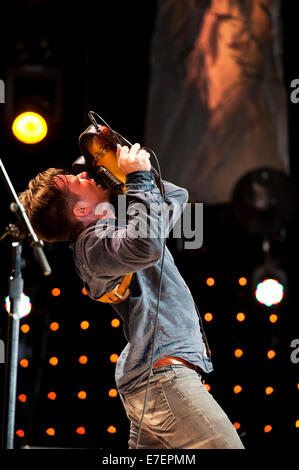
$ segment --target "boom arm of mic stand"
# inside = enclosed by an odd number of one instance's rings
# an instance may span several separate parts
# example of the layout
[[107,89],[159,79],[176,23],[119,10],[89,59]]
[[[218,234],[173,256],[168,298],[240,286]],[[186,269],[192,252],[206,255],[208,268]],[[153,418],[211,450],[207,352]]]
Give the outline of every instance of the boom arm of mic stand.
[[0,158],[0,173],[7,189],[11,196],[14,201],[11,203],[10,208],[13,212],[15,212],[23,226],[26,232],[27,238],[29,239],[29,243],[33,250],[35,258],[39,263],[44,275],[47,275],[51,274],[51,269],[44,253],[43,248],[44,244],[42,240],[39,240],[33,229],[23,206],[20,202],[8,175],[3,164]]

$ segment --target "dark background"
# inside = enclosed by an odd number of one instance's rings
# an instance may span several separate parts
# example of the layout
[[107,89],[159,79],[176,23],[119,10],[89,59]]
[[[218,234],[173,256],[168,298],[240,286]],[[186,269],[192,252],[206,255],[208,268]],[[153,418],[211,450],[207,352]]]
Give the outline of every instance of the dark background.
[[[78,143],[79,134],[89,125],[87,111],[95,110],[116,130],[132,142],[139,142],[152,146],[143,139],[150,71],[150,41],[155,22],[155,1],[91,2],[87,4],[59,3],[43,1],[17,1],[4,8],[7,27],[1,30],[1,53],[0,76],[5,82],[7,96],[13,97],[13,102],[0,103],[0,126],[1,158],[18,193],[37,172],[50,166],[69,167],[80,154]],[[299,419],[298,394],[298,365],[290,361],[292,339],[299,338],[297,296],[298,262],[296,218],[273,244],[275,258],[288,274],[288,285],[284,301],[274,308],[267,309],[256,302],[250,280],[254,268],[262,262],[261,237],[249,234],[234,218],[231,205],[204,206],[204,246],[199,250],[181,250],[180,245],[171,239],[168,244],[202,314],[213,312],[213,321],[204,325],[212,353],[214,370],[206,379],[214,396],[234,423],[241,423],[239,433],[246,447],[274,449],[278,444],[293,447],[298,440],[298,430],[294,422]],[[81,293],[82,285],[75,272],[68,244],[46,244],[45,251],[53,271],[49,278],[43,277],[28,245],[24,242],[23,249],[26,265],[23,271],[26,294],[30,296],[33,306],[31,314],[20,322],[30,324],[30,333],[20,335],[20,358],[27,357],[30,365],[25,369],[18,367],[18,394],[26,393],[27,403],[17,402],[16,429],[24,430],[24,438],[16,437],[15,446],[113,448],[127,446],[128,422],[119,399],[108,397],[108,390],[114,387],[114,366],[109,360],[110,353],[120,353],[125,344],[121,328],[111,328],[110,321],[116,316],[111,307],[96,304]],[[49,133],[43,142],[31,146],[20,143],[12,135],[11,126],[14,115],[32,93],[39,96],[48,117]],[[284,61],[286,94],[290,95],[290,81],[299,77],[296,49],[298,30],[294,2],[282,2],[282,19],[284,31]],[[12,81],[11,69],[25,61],[57,69],[61,73],[62,107],[54,99],[53,85],[44,77],[36,81]],[[0,300],[0,339],[6,339],[6,314],[4,306],[11,266],[10,241],[7,236],[0,244],[1,269]],[[289,151],[292,179],[298,190],[297,133],[299,106],[289,101]],[[0,189],[2,214],[0,232],[15,218],[8,209],[9,199],[3,184]],[[85,353],[89,358],[87,366],[78,365],[78,357]],[[53,333],[48,327],[53,320],[60,323],[59,331]],[[244,350],[244,356],[237,360],[232,352],[238,347]],[[49,366],[48,359],[56,355],[60,360],[56,367]],[[277,313],[279,320],[275,325],[269,322],[269,313]],[[237,280],[244,275],[249,281],[246,287],[240,287]],[[79,400],[76,393],[81,390],[87,390],[87,400]],[[245,312],[246,320],[242,323],[236,321],[237,312]],[[216,280],[215,287],[207,287],[206,280],[210,275]],[[82,320],[88,320],[91,326],[85,331],[79,328]],[[276,350],[276,357],[270,361],[265,354],[270,349]],[[56,298],[50,294],[54,287],[61,288],[61,295]],[[1,392],[3,392],[4,365],[0,364]],[[232,392],[235,384],[242,385],[243,391],[237,395]],[[57,399],[52,402],[46,396],[51,391],[56,391]],[[273,386],[274,394],[265,396],[265,386]],[[77,426],[85,426],[86,432],[83,436],[76,433]],[[55,436],[51,437],[44,432],[50,427],[55,428]],[[273,427],[271,433],[264,433],[264,427],[267,423]],[[106,432],[109,425],[116,426],[116,434]]]

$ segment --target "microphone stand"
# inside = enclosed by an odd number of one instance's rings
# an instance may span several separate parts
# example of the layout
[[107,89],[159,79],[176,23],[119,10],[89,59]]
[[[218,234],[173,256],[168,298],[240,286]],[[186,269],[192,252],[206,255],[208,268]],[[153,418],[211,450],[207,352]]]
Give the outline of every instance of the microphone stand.
[[4,403],[4,408],[2,428],[2,449],[14,449],[15,414],[17,383],[17,376],[19,345],[19,328],[21,309],[21,301],[23,290],[24,281],[22,277],[21,263],[22,247],[22,242],[25,237],[33,249],[34,256],[40,265],[44,275],[51,275],[51,269],[43,251],[44,242],[39,240],[33,229],[23,206],[20,202],[7,173],[1,159],[0,160],[0,175],[4,182],[10,196],[13,201],[10,205],[10,210],[15,213],[20,222],[19,226],[13,224],[9,224],[4,233],[0,238],[1,242],[8,234],[11,238],[12,258],[11,276],[9,278],[9,289],[10,309],[8,317],[6,344],[6,353]]

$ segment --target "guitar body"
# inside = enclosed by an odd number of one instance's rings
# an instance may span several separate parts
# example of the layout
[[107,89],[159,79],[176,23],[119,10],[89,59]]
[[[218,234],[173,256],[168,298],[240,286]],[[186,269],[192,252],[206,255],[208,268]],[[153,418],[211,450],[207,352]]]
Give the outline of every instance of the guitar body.
[[[81,172],[86,171],[94,178],[97,183],[102,185],[106,189],[110,189],[113,194],[123,194],[126,190],[125,183],[127,178],[118,168],[116,152],[118,140],[108,127],[104,126],[98,124],[98,130],[92,124],[79,136],[79,144],[82,155],[72,165],[73,170]],[[127,141],[120,134],[116,133],[122,145],[128,145]]]

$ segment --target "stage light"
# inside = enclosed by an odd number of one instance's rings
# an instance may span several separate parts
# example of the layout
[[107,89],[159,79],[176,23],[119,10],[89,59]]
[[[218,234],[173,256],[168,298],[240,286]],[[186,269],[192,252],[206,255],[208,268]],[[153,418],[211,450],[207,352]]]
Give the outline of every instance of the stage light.
[[49,359],[49,363],[53,366],[56,366],[58,363],[58,358],[56,357],[52,357]]
[[28,367],[29,363],[30,362],[26,359],[21,359],[19,363],[21,366],[21,367],[26,368]]
[[77,393],[78,398],[83,400],[87,398],[87,393],[84,391],[80,391],[79,393],[78,391],[78,395]]
[[272,430],[272,426],[270,425],[266,425],[264,428],[264,432],[267,433],[268,433]]
[[[22,318],[28,315],[31,311],[32,306],[30,298],[26,295],[25,296],[24,291],[21,296],[20,309],[19,319],[20,318]],[[8,295],[5,299],[5,308],[8,313],[10,313],[10,307],[11,305],[9,296]]]
[[238,428],[239,430],[241,426],[240,423],[236,422],[232,424],[234,425],[232,426],[234,426],[237,431]]
[[16,432],[16,435],[20,437],[24,437],[25,434],[23,430],[22,429],[18,429]]
[[116,354],[111,354],[110,357],[110,361],[114,363],[116,363],[118,359],[119,356]]
[[112,320],[111,323],[112,327],[116,328],[119,327],[120,323],[120,320],[116,318]]
[[47,124],[44,118],[39,114],[32,111],[28,111],[19,115],[15,118],[13,122],[12,129],[14,136],[20,141],[27,144],[33,144],[37,143],[41,141],[46,137],[48,129]]
[[115,427],[112,425],[111,425],[107,428],[107,432],[113,434],[117,432],[116,427]]
[[209,286],[213,286],[215,285],[215,281],[214,278],[210,277],[208,279],[207,277],[206,284]]
[[207,383],[205,383],[204,386],[206,387],[207,391],[210,391],[211,390],[211,386]]
[[244,313],[240,312],[236,315],[236,317],[239,322],[243,322],[244,321],[246,317]]
[[239,358],[243,356],[243,350],[241,349],[236,349],[234,352],[235,357]]
[[82,290],[82,294],[84,295],[88,295],[85,287],[83,287]]
[[274,392],[274,388],[269,386],[270,387],[266,387],[265,391],[266,395],[269,395],[273,393]]
[[267,353],[268,360],[269,359],[273,359],[276,355],[275,351],[273,350],[269,350]]
[[52,322],[50,325],[50,329],[53,331],[57,331],[59,328],[59,323],[57,322]]
[[241,392],[242,391],[242,387],[239,385],[235,385],[233,390],[235,394],[237,394]]
[[27,324],[22,324],[20,328],[23,333],[25,334],[29,332],[30,330],[30,326]]
[[272,323],[276,323],[278,320],[278,316],[275,314],[271,314],[269,317],[269,321]]
[[295,425],[296,428],[299,428],[299,420],[296,420]]
[[56,393],[54,392],[49,392],[47,396],[50,400],[55,400],[56,398]]
[[284,287],[278,280],[274,279],[267,278],[257,284],[255,292],[255,296],[258,302],[269,307],[278,304],[282,299],[284,295]]
[[212,314],[208,312],[208,314],[207,312],[204,316],[205,321],[209,322],[212,321],[213,317],[213,316]]
[[61,293],[60,289],[58,288],[53,288],[51,292],[52,294],[52,296],[56,297],[60,295]]
[[81,426],[76,429],[76,433],[80,435],[84,435],[86,432],[85,427]]
[[88,361],[88,357],[84,355],[83,355],[79,357],[79,363],[85,365]]
[[21,394],[18,396],[18,400],[23,403],[25,403],[27,400],[27,396],[25,394]]
[[81,329],[85,330],[89,328],[89,322],[87,321],[82,321],[80,325]]
[[119,394],[118,393],[116,389],[110,389],[108,393],[109,396],[111,397],[115,397]]
[[53,428],[48,428],[46,431],[47,435],[52,436],[56,435],[55,434],[55,429]]
[[238,283],[239,281],[239,285],[241,286],[243,286],[247,285],[247,279],[244,277],[240,277]]

